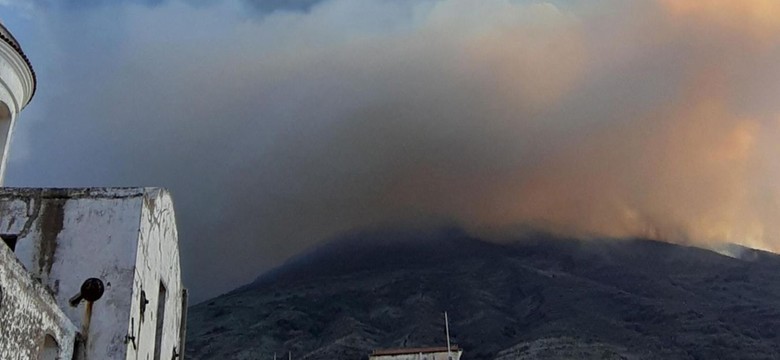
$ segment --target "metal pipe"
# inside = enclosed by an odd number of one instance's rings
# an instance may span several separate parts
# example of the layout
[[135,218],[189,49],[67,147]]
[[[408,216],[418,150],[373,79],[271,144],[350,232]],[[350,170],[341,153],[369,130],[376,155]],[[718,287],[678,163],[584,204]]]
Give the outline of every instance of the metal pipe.
[[445,320],[445,326],[446,332],[447,344],[448,360],[453,360],[451,352],[450,339],[449,329],[448,322],[448,316],[446,311],[444,312]]
[[82,335],[83,333],[85,338],[88,338],[90,326],[91,324],[91,320],[93,305],[93,301],[88,301],[86,304],[85,309],[85,313],[82,325]]

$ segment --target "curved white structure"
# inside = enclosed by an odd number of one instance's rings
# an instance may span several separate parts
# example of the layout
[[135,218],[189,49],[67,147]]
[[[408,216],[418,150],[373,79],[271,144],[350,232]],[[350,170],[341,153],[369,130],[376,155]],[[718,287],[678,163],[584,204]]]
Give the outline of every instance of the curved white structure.
[[16,115],[27,105],[35,93],[36,85],[35,73],[29,61],[16,40],[4,26],[0,23],[0,185],[2,185],[5,173],[11,134],[15,124]]

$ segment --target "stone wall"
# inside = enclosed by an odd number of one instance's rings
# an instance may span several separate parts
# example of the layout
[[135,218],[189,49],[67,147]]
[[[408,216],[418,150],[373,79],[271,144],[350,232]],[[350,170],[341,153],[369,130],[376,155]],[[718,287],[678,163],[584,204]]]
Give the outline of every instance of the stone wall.
[[[76,328],[62,311],[58,307],[52,295],[42,284],[32,277],[17,259],[12,251],[4,244],[0,243],[0,359],[31,360],[50,359],[38,356],[48,350],[48,355],[55,355],[57,359],[71,359],[76,337]],[[54,349],[45,347],[47,335],[51,340],[48,345],[54,344]]]

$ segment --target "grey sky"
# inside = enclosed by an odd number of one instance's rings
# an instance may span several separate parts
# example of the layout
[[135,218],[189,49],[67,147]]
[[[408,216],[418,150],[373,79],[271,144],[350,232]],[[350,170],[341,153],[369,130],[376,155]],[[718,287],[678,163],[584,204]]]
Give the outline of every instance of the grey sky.
[[20,2],[1,0],[5,20],[29,55],[39,76],[39,93],[21,116],[8,173],[8,186],[165,186],[172,190],[177,206],[186,280],[197,301],[235,287],[317,242],[351,228],[390,223],[431,224],[457,222],[472,230],[489,232],[526,223],[565,232],[616,236],[647,235],[677,241],[705,242],[728,240],[774,249],[779,230],[772,220],[778,214],[780,165],[774,156],[780,131],[780,109],[771,95],[780,91],[779,18],[752,19],[749,11],[725,18],[714,5],[658,0],[573,3],[532,1],[408,1],[354,0],[300,1],[292,8],[275,1],[164,1]]

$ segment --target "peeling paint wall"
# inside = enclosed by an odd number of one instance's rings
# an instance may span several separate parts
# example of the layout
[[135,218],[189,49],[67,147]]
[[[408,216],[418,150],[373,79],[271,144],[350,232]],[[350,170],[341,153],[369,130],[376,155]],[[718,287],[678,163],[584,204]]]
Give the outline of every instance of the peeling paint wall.
[[[131,358],[139,350],[145,354],[154,353],[156,298],[161,278],[166,284],[169,302],[175,301],[181,285],[175,220],[170,196],[164,190],[139,188],[85,189],[5,189],[0,189],[0,234],[17,234],[16,255],[32,276],[50,288],[57,304],[82,332],[89,323],[85,335],[82,360]],[[93,306],[88,322],[84,302],[75,307],[69,305],[69,299],[78,293],[83,282],[90,277],[100,278],[105,286],[105,293]],[[139,322],[140,286],[148,287],[147,318]],[[175,328],[173,318],[182,307],[170,304],[170,320],[167,312],[165,326]],[[169,330],[170,336],[178,338],[178,331]],[[171,359],[172,344],[171,349],[163,359]]]
[[[370,355],[368,360],[447,360],[449,357],[446,347],[444,351],[432,352],[405,353],[401,354],[385,355]],[[462,350],[453,350],[451,354],[452,356],[452,360],[460,360],[462,354]]]
[[[141,230],[138,244],[135,280],[133,286],[133,298],[132,321],[136,327],[138,348],[128,348],[126,360],[155,359],[155,349],[160,355],[159,359],[173,359],[174,351],[178,354],[182,354],[182,347],[179,343],[182,321],[182,298],[184,290],[181,281],[176,223],[171,198],[165,191],[148,191],[144,199],[144,206],[141,221]],[[141,306],[142,290],[149,302],[142,315]],[[164,306],[159,305],[161,284],[165,289]],[[160,313],[158,309],[164,309],[160,330],[157,329]],[[160,331],[160,343],[156,342]]]
[[53,338],[59,348],[58,359],[71,359],[77,330],[65,314],[58,307],[53,297],[44,286],[30,275],[7,246],[0,244],[0,359],[38,360],[40,355],[44,350],[44,343],[47,336]]

